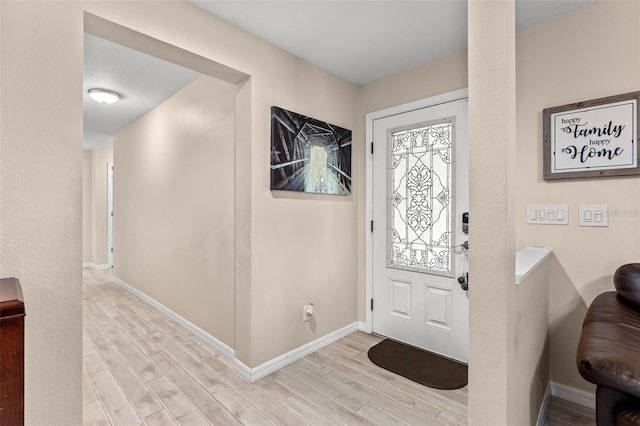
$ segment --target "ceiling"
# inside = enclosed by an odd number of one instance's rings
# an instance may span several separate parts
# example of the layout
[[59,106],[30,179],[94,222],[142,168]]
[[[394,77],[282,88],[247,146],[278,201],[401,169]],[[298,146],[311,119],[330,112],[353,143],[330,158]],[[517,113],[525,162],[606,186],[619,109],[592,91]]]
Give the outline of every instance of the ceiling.
[[[344,1],[333,0],[317,1],[249,1],[187,0],[191,3],[221,17],[226,20],[354,84],[364,84],[464,49],[467,44],[467,0],[394,0],[378,1],[374,0]],[[516,27],[521,29],[595,2],[594,0],[516,0]]]
[[[84,33],[84,80],[83,84],[84,138],[84,149],[110,149],[112,145],[112,136],[132,122],[152,109],[196,79],[200,74],[196,72],[112,42]],[[115,104],[102,104],[92,100],[87,93],[90,88],[103,88],[118,92],[123,97]]]
[[[210,1],[188,0],[192,4],[216,15],[354,84],[363,84],[410,68],[466,48],[467,36],[467,2],[463,0],[359,0],[291,1],[273,0],[251,1]],[[102,39],[85,34],[84,112],[84,149],[111,148],[112,135],[174,94],[199,76],[196,72]],[[598,0],[516,0],[516,23],[518,30],[593,3]],[[87,90],[93,86],[120,92],[123,96],[121,101],[111,105],[98,104],[88,97]]]

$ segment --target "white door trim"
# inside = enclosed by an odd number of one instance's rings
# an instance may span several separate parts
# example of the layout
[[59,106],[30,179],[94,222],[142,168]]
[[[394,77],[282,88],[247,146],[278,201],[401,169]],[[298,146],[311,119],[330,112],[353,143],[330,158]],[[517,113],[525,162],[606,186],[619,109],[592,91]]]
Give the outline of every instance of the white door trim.
[[370,231],[370,225],[373,215],[372,195],[373,191],[372,158],[371,147],[373,139],[373,124],[375,120],[420,109],[466,98],[468,97],[468,88],[458,90],[396,106],[365,114],[366,161],[365,166],[366,173],[365,224],[366,265],[365,263],[365,327],[363,331],[370,333],[372,332],[372,313],[370,303],[372,298],[373,286],[373,262],[372,258],[373,250],[373,243],[372,234]]
[[113,225],[114,197],[113,199],[114,185],[114,172],[113,163],[108,163],[107,178],[108,179],[107,184],[107,268],[113,268],[113,233],[114,235]]

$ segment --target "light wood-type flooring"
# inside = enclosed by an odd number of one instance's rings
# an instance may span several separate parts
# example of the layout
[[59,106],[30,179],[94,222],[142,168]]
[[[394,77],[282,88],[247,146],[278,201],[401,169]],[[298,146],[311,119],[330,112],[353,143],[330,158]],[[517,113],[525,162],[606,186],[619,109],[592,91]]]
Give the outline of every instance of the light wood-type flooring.
[[[356,332],[250,385],[233,370],[231,361],[187,331],[111,281],[110,270],[83,269],[83,401],[85,425],[241,425],[467,425],[467,388],[445,391],[428,388],[374,366],[367,357],[368,349],[381,340],[377,336]],[[545,425],[595,425],[593,411],[558,399],[552,399]]]

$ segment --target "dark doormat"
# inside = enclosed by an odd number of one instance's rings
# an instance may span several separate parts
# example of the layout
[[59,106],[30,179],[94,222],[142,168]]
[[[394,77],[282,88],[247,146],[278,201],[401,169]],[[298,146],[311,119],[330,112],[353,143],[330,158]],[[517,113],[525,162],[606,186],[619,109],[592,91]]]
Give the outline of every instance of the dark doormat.
[[464,364],[415,347],[387,339],[369,349],[368,356],[371,361],[378,366],[429,387],[440,389],[457,389],[466,386],[468,382],[468,367]]

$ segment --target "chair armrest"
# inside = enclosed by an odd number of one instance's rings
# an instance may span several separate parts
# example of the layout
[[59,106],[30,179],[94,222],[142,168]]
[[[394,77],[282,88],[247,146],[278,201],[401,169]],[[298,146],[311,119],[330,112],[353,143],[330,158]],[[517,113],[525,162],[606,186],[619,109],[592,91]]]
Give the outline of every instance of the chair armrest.
[[598,322],[592,321],[584,324],[577,352],[577,363],[579,372],[585,380],[595,384],[609,387],[640,398],[640,329],[613,322]]

